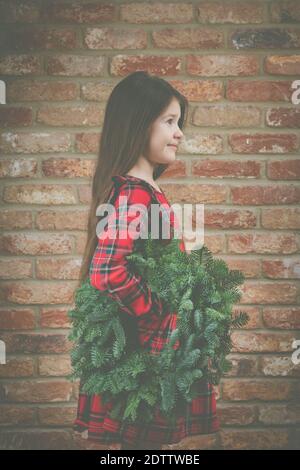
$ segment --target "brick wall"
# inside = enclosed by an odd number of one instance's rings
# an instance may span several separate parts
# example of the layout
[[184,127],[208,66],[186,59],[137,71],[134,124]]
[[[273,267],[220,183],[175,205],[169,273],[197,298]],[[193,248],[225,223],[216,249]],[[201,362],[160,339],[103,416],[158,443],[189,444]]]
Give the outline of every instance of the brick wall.
[[71,426],[76,412],[78,384],[69,383],[71,345],[67,339],[70,326],[67,315],[78,274],[84,245],[91,182],[106,101],[112,89],[120,79],[135,70],[146,70],[168,80],[189,99],[190,109],[184,144],[179,149],[177,161],[159,180],[171,203],[205,203],[205,242],[215,256],[224,258],[231,267],[242,270],[246,276],[241,303],[237,308],[248,312],[251,320],[245,329],[233,333],[234,350],[230,356],[234,366],[218,387],[218,405],[222,426],[219,435],[188,438],[173,448],[280,449],[300,447],[299,365],[292,363],[293,340],[299,337],[300,320],[299,297],[299,265],[300,189],[298,180],[300,175],[299,144],[300,106],[292,103],[293,81],[300,78],[300,3],[296,1],[216,1],[132,2],[12,0],[0,1],[1,37],[0,78],[6,82],[7,104],[0,107],[0,171],[3,182],[1,193],[1,286],[0,324],[7,351],[7,365],[0,365],[1,448],[94,448],[73,434]]

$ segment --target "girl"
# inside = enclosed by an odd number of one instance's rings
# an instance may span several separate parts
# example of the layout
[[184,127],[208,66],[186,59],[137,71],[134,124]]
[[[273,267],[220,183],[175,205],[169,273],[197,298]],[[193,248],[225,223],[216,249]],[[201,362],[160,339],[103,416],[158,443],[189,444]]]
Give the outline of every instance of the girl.
[[[161,223],[169,222],[172,230],[176,225],[176,218],[164,193],[155,181],[176,158],[176,151],[183,136],[182,130],[185,120],[188,103],[185,97],[164,80],[139,70],[131,74],[117,84],[109,97],[105,113],[98,160],[94,175],[92,187],[92,198],[88,223],[88,236],[80,276],[80,281],[88,276],[92,285],[118,302],[122,314],[126,315],[141,345],[153,354],[159,354],[172,332],[176,327],[177,312],[170,312],[156,293],[152,292],[142,278],[132,274],[128,268],[125,257],[134,251],[134,239],[128,235],[124,237],[124,216],[128,223],[137,218],[129,208],[134,204],[142,204],[148,209],[148,222],[150,223],[150,204],[160,204]],[[186,406],[177,420],[175,428],[171,428],[157,410],[153,421],[147,426],[138,422],[131,423],[114,420],[109,417],[110,405],[102,403],[100,394],[89,396],[79,390],[77,417],[74,423],[74,430],[81,432],[86,430],[89,439],[103,444],[118,443],[122,444],[122,449],[160,449],[163,444],[175,443],[187,436],[215,432],[219,429],[219,423],[216,413],[216,399],[212,384],[205,382],[199,385],[199,396]],[[95,230],[100,218],[96,216],[97,207],[104,202],[114,204],[118,229],[114,234],[114,238],[100,237]],[[126,198],[127,210],[120,204],[121,196]],[[183,238],[180,242],[180,250],[185,251]],[[123,236],[118,238],[122,230]]]

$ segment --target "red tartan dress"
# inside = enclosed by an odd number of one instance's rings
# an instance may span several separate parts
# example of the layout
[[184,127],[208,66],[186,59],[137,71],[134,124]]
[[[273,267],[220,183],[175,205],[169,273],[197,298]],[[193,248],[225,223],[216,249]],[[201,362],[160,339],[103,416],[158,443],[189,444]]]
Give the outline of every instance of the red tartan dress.
[[[139,445],[146,442],[159,445],[176,443],[188,436],[212,433],[219,431],[220,425],[216,410],[216,397],[213,385],[206,381],[199,385],[199,395],[184,406],[184,411],[178,418],[174,427],[169,424],[157,409],[152,421],[146,425],[138,422],[132,423],[115,420],[109,417],[110,403],[103,404],[100,394],[88,395],[79,390],[77,416],[72,429],[78,432],[87,431],[89,440],[105,444],[124,444]],[[121,311],[136,319],[140,344],[153,354],[159,354],[176,326],[177,312],[166,312],[156,293],[152,292],[140,276],[134,275],[128,270],[126,256],[130,254],[133,250],[135,240],[128,236],[122,240],[114,234],[114,238],[99,239],[90,267],[90,281],[92,285],[118,302]],[[150,203],[162,204],[171,209],[164,193],[157,190],[149,183],[142,179],[128,175],[123,176],[117,175],[112,177],[114,184],[107,202],[114,204],[118,220],[118,227],[122,227],[122,218],[124,214],[119,204],[121,195],[127,197],[127,223],[136,218],[137,214],[129,211],[129,207],[133,204],[144,204],[148,211],[148,222],[150,218]],[[172,226],[178,226],[174,211],[170,210],[169,217]],[[181,251],[185,250],[182,238],[179,244]]]

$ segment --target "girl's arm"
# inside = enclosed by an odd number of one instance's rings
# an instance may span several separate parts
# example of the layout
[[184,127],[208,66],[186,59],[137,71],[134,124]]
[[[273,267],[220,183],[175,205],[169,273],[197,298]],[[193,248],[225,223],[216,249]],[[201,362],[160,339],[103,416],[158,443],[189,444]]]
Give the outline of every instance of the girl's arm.
[[[125,257],[133,252],[134,242],[127,229],[131,221],[137,218],[139,214],[132,210],[129,214],[130,207],[134,204],[144,204],[148,211],[151,201],[151,194],[146,188],[139,186],[126,186],[121,189],[114,205],[116,214],[115,234],[104,239],[98,238],[98,244],[90,268],[90,281],[93,286],[101,291],[106,292],[108,296],[115,300],[119,304],[120,309],[132,316],[139,317],[149,314],[163,315],[164,305],[162,301],[155,292],[152,292],[149,287],[140,276],[136,275],[129,271],[128,266],[128,262]],[[127,209],[125,205],[120,206],[120,197],[126,197]],[[121,232],[124,237],[121,240],[119,236]],[[109,220],[108,225],[112,226]]]

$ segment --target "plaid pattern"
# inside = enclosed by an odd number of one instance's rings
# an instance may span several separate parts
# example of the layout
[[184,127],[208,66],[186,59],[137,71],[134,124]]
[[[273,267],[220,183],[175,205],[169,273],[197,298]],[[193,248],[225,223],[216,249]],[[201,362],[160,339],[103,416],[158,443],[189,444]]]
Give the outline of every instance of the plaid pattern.
[[[165,196],[144,180],[129,175],[123,176],[117,175],[112,178],[114,185],[107,201],[113,203],[116,211],[116,219],[108,218],[108,228],[115,228],[117,236],[99,239],[90,267],[90,280],[92,285],[118,302],[121,311],[131,317],[130,319],[136,322],[138,334],[138,342],[152,354],[158,354],[169,340],[171,332],[176,328],[177,312],[169,312],[156,293],[152,291],[140,276],[133,275],[127,267],[127,261],[125,257],[133,251],[134,241],[127,233],[128,224],[137,217],[135,211],[130,211],[130,207],[134,204],[142,204],[146,206],[148,211],[148,230],[150,226],[150,207],[151,203],[161,204],[159,233],[161,234],[164,222],[170,220],[172,228],[177,226],[176,218]],[[148,424],[120,422],[112,419],[108,416],[112,405],[102,403],[100,394],[89,396],[85,393],[79,392],[77,415],[73,429],[80,432],[88,429],[88,439],[105,444],[116,443],[125,443],[133,445],[138,445],[146,442],[159,445],[178,442],[186,436],[199,434],[216,432],[219,428],[219,420],[216,413],[216,401],[215,392],[212,385],[206,381],[199,381],[199,395],[188,404],[179,416],[174,426],[170,425],[157,409],[153,422]],[[127,210],[121,202],[121,196],[126,197]],[[179,243],[180,250],[184,251],[184,244],[182,239]],[[161,240],[162,244],[169,240]],[[179,346],[178,341],[174,347]]]

